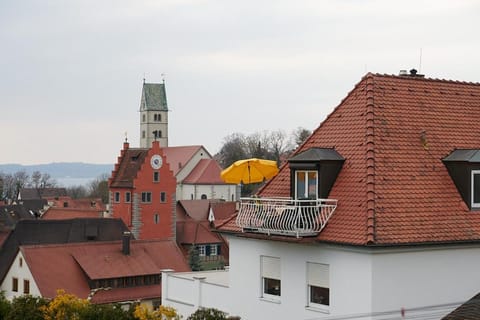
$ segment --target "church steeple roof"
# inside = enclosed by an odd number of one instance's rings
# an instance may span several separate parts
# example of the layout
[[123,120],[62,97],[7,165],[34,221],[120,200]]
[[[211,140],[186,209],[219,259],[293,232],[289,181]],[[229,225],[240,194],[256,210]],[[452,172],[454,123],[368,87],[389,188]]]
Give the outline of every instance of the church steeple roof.
[[157,111],[168,111],[165,87],[165,83],[145,83],[144,81],[142,91],[142,97],[140,109],[142,111],[148,111],[152,110]]

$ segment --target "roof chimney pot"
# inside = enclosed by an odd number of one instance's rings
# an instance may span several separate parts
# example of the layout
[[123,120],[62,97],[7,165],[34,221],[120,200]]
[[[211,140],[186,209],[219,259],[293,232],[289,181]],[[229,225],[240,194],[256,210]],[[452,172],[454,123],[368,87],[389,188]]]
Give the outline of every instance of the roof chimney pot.
[[130,244],[131,232],[127,231],[125,231],[123,232],[122,241],[122,253],[125,255],[130,255]]

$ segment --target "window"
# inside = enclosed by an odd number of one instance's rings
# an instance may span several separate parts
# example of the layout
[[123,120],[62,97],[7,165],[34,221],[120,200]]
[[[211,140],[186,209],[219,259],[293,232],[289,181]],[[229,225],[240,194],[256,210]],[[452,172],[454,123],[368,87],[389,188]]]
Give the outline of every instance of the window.
[[120,192],[115,192],[114,195],[114,202],[118,203],[119,201],[120,203]]
[[205,245],[199,245],[198,247],[197,245],[199,256],[205,256],[206,254],[206,250]]
[[317,171],[312,171],[296,171],[296,181],[295,186],[296,190],[295,191],[296,199],[317,199],[317,187],[318,183],[317,178]]
[[19,259],[19,267],[22,267],[23,265],[23,259],[21,256]]
[[157,224],[159,223],[159,220],[160,218],[158,213],[155,213],[154,216],[154,223]]
[[329,293],[329,265],[324,264],[314,263],[307,262],[307,279],[308,301],[307,305],[313,307],[317,307],[324,308],[329,305],[330,296]]
[[160,195],[160,202],[162,202],[162,203],[166,202],[166,194],[165,192],[161,192]]
[[206,194],[202,194],[201,197],[202,201],[203,200],[207,199],[207,195]]
[[144,113],[142,116],[142,122],[145,122],[146,120],[146,116]]
[[480,170],[472,170],[471,175],[471,195],[472,193],[471,200],[471,204],[472,208],[480,208]]
[[145,131],[143,129],[142,134],[142,138],[145,138]]
[[12,291],[14,292],[18,292],[18,278],[14,278],[16,277],[12,278]]
[[25,294],[29,294],[30,292],[30,287],[29,280],[24,279],[24,283],[23,284],[24,288],[23,293]]
[[261,267],[262,283],[262,287],[263,297],[278,299],[281,295],[280,265],[280,258],[264,256],[261,256]]
[[153,181],[155,182],[159,182],[159,173],[160,172],[156,171],[154,172],[153,173]]
[[151,192],[142,192],[142,203],[150,203],[151,201]]
[[131,201],[131,194],[130,192],[126,192],[125,195],[125,201],[126,203],[130,203]]
[[217,246],[216,244],[212,244],[211,246],[210,244],[210,256],[216,256],[217,254]]

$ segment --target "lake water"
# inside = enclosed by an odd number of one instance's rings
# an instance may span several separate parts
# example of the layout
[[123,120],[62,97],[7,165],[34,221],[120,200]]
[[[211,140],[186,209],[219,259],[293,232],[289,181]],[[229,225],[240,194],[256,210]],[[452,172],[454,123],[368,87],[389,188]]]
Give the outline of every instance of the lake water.
[[88,184],[92,181],[96,179],[97,178],[76,178],[68,177],[65,177],[61,178],[55,178],[56,181],[59,186],[66,187],[66,188],[74,186],[88,186]]

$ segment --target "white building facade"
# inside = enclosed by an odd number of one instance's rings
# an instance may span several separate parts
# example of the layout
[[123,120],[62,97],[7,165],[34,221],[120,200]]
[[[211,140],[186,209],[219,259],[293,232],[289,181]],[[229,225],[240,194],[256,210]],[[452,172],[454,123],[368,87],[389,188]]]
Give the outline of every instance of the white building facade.
[[[220,283],[199,273],[197,279],[190,273],[188,281],[185,274],[172,274],[164,275],[162,304],[174,307],[184,316],[191,314],[199,307],[213,307],[245,319],[367,319],[379,319],[386,316],[401,316],[403,310],[405,316],[429,315],[439,319],[475,294],[480,286],[480,278],[477,267],[480,263],[480,246],[451,246],[396,248],[365,248],[320,244],[298,244],[230,237],[230,269],[228,273],[228,283]],[[320,266],[329,273],[326,284],[329,290],[328,305],[311,303],[308,286],[319,279],[311,279],[311,267]],[[262,264],[263,257],[276,258],[279,263],[280,296],[264,293],[263,278],[265,271]],[[452,277],[452,269],[457,276]]]

